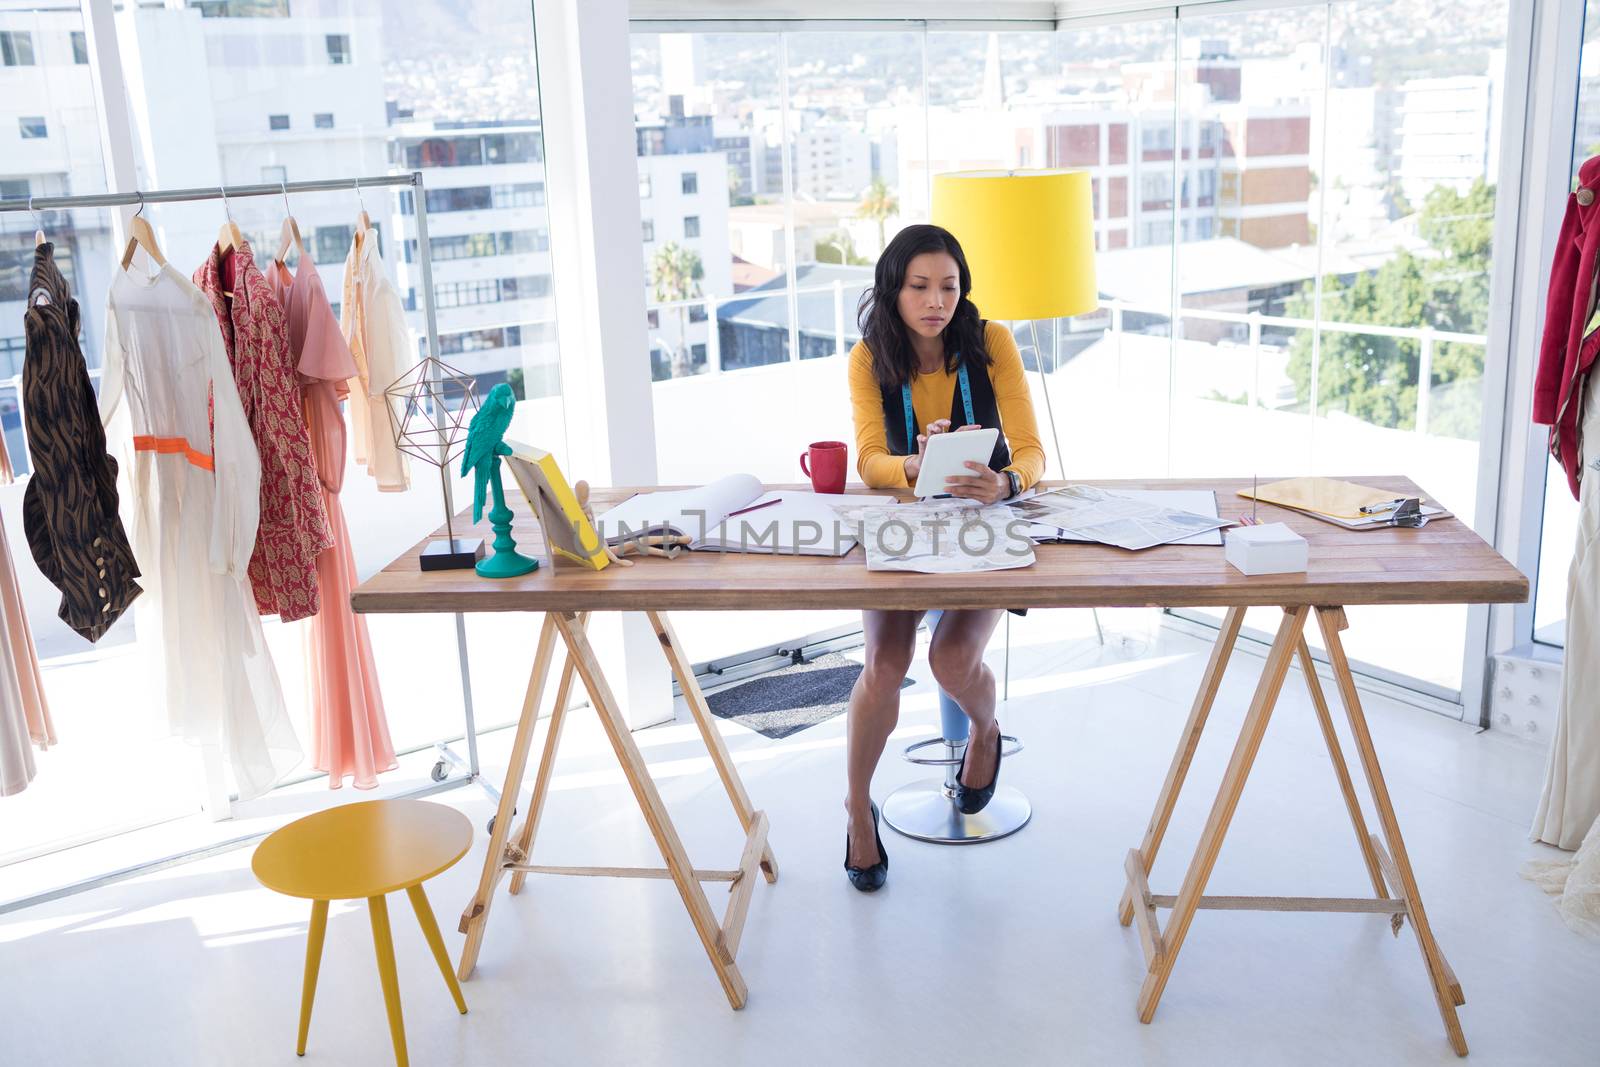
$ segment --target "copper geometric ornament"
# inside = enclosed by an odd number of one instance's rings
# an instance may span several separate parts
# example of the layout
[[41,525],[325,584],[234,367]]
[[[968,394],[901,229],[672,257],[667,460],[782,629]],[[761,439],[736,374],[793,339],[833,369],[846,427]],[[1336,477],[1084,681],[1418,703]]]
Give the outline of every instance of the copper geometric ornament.
[[393,435],[398,449],[433,466],[448,466],[458,457],[465,442],[465,429],[478,408],[474,379],[434,357],[427,357],[394,381],[385,391]]
[[451,466],[465,449],[467,426],[479,408],[475,379],[431,356],[422,360],[383,390],[396,449],[439,469],[448,541],[431,543],[423,551],[421,559],[423,570],[472,567],[484,554],[484,541],[458,541],[454,533],[449,481]]

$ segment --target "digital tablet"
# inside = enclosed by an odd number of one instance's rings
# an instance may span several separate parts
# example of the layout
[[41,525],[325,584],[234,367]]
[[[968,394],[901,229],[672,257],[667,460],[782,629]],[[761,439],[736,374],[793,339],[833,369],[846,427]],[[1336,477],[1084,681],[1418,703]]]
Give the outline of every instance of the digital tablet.
[[917,482],[913,491],[916,496],[923,498],[948,493],[947,479],[954,476],[969,476],[975,473],[963,465],[970,460],[986,466],[993,453],[1000,431],[995,428],[981,428],[976,430],[954,431],[934,435],[927,440]]

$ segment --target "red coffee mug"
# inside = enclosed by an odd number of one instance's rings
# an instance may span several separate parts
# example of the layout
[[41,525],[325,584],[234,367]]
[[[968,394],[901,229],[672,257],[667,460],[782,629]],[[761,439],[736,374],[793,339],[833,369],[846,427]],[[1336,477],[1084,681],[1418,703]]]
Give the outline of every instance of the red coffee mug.
[[844,490],[847,468],[848,449],[846,443],[835,441],[824,441],[811,444],[807,452],[800,455],[800,465],[803,471],[811,480],[814,490],[818,493],[840,494]]

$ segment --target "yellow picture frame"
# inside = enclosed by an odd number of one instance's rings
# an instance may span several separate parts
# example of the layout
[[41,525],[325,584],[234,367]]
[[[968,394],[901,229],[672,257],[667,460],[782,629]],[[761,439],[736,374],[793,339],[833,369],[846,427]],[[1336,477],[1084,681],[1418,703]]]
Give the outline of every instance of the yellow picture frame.
[[604,570],[611,561],[599,536],[588,519],[553,455],[548,451],[506,438],[505,443],[513,451],[505,458],[506,464],[542,527],[549,561],[553,569],[556,556],[565,557],[593,570]]

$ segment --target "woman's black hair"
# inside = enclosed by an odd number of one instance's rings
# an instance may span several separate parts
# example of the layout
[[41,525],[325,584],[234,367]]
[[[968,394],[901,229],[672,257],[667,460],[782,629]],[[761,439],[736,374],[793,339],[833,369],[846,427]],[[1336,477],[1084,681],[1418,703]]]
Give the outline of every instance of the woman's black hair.
[[984,343],[984,326],[978,310],[969,298],[973,279],[958,240],[942,227],[926,224],[906,226],[891,240],[877,261],[873,286],[863,293],[858,309],[858,326],[871,355],[875,377],[883,389],[896,389],[912,380],[917,363],[906,325],[899,312],[898,302],[910,263],[916,256],[931,252],[946,252],[954,259],[958,267],[959,297],[954,313],[944,329],[946,372],[954,372],[962,362],[971,367],[987,368],[992,362]]

